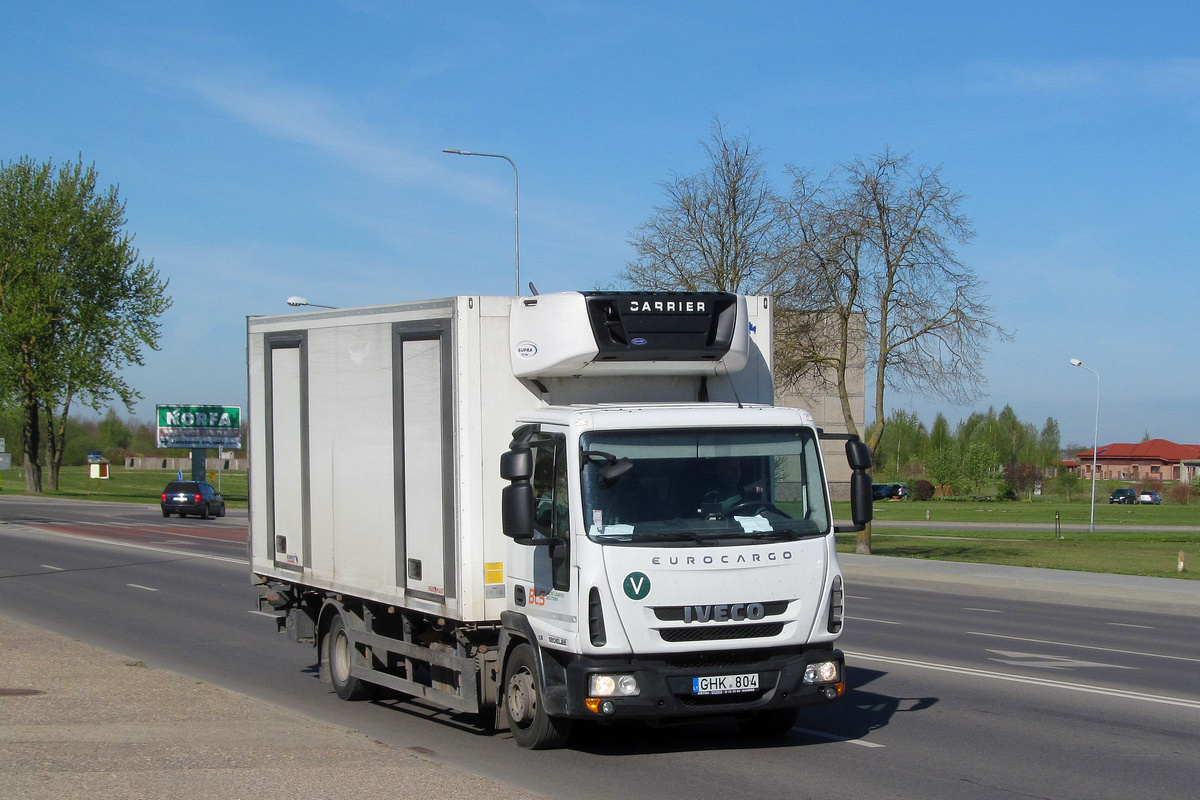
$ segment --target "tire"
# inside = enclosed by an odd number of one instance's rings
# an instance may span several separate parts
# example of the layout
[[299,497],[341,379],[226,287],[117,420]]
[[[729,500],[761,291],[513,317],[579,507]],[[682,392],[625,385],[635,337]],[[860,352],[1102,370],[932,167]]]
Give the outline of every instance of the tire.
[[217,515],[220,519],[221,518],[225,517],[226,513],[226,506],[222,505]]
[[523,748],[535,750],[558,748],[565,744],[570,734],[571,720],[551,717],[545,711],[535,653],[528,644],[522,643],[514,648],[509,657],[505,668],[504,697],[510,730],[516,743]]
[[325,638],[324,651],[329,663],[329,672],[335,692],[340,699],[350,701],[359,701],[372,699],[376,696],[378,687],[350,675],[351,653],[351,644],[342,618],[339,613],[332,621]]
[[208,503],[204,503],[201,508],[200,518],[206,520],[210,519],[210,511]]
[[738,720],[738,724],[743,734],[752,737],[776,737],[787,733],[795,726],[799,713],[799,708],[782,708],[759,711],[744,719]]
[[164,518],[168,518],[172,515],[170,511],[166,509],[162,509],[162,515]]

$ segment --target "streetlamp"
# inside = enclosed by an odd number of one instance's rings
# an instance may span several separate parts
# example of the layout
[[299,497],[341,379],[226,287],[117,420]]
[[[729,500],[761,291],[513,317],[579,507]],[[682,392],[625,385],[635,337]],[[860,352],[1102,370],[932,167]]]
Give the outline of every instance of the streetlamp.
[[1093,452],[1092,479],[1091,504],[1091,513],[1089,531],[1094,532],[1095,519],[1096,487],[1098,444],[1098,429],[1100,394],[1100,374],[1086,366],[1078,359],[1070,359],[1070,365],[1082,368],[1096,375],[1097,384],[1095,422]]
[[442,149],[444,153],[468,156],[477,156],[499,158],[506,160],[514,170],[514,209],[515,231],[515,294],[520,297],[519,252],[519,177],[516,165],[509,157],[499,154],[482,153],[452,149]]
[[298,296],[292,296],[287,298],[287,305],[296,307],[305,306],[333,309],[337,307],[313,303],[310,303],[306,298]]

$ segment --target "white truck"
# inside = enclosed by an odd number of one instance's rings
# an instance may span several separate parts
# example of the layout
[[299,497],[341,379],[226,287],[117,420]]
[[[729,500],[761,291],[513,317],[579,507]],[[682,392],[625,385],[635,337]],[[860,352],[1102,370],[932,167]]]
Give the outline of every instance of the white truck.
[[775,734],[791,729],[801,705],[834,701],[844,692],[844,658],[834,645],[843,625],[843,590],[833,534],[861,528],[871,516],[870,456],[862,442],[843,434],[850,467],[853,525],[835,529],[817,431],[807,411],[773,406],[770,298],[719,293],[679,294],[567,292],[529,297],[470,296],[248,319],[251,568],[263,608],[272,608],[291,639],[316,644],[320,674],[344,700],[372,698],[381,687],[509,729],[520,747],[561,747],[574,720],[673,720],[728,714],[748,733]]

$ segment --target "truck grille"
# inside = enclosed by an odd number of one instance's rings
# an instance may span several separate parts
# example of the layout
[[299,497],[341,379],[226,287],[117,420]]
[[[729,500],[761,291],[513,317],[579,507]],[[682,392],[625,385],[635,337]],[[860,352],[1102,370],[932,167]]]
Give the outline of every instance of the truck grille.
[[[683,621],[685,617],[684,606],[660,606],[652,608],[656,617],[659,621]],[[762,605],[765,617],[782,615],[786,613],[792,600],[783,600],[743,604],[747,605]]]
[[698,627],[657,629],[664,642],[686,642],[762,638],[777,636],[782,632],[785,623],[768,623],[749,625],[709,625]]

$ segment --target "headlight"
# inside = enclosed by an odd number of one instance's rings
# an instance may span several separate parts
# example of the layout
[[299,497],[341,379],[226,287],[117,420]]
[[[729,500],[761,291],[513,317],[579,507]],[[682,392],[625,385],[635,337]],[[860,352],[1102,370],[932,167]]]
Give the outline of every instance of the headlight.
[[633,675],[616,675],[594,674],[589,676],[588,697],[610,697],[615,696],[622,697],[637,696],[640,692],[636,679]]
[[838,682],[839,678],[839,669],[837,661],[825,661],[808,664],[806,667],[803,680],[805,684],[828,683]]

